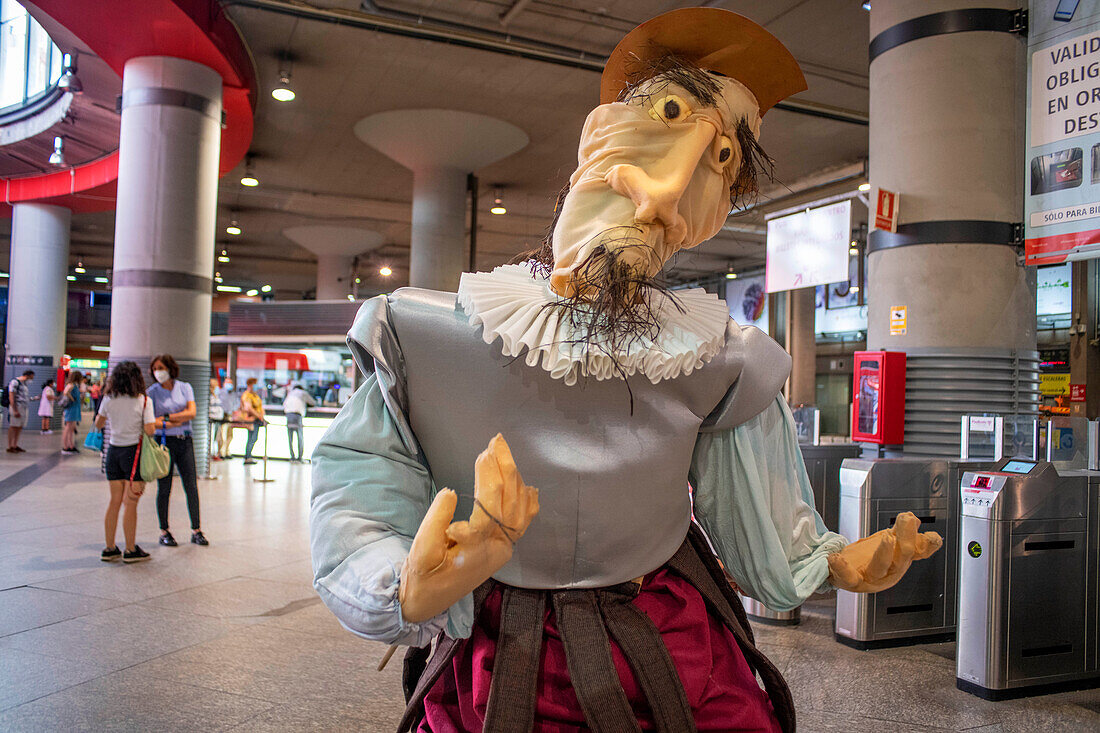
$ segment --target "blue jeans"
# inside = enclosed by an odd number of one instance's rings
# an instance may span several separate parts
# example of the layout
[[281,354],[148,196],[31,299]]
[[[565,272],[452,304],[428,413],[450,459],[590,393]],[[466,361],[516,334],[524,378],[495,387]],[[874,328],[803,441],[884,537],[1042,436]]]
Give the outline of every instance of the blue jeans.
[[263,423],[259,421],[255,421],[249,429],[245,449],[245,460],[251,459],[253,449],[258,439],[260,430]]

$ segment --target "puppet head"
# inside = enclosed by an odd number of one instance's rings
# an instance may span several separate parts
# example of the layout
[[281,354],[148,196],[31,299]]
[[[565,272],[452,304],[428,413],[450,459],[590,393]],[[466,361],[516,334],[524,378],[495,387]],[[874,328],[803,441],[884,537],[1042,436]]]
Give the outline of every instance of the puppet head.
[[541,254],[555,292],[568,299],[597,304],[597,311],[617,320],[637,302],[641,293],[675,252],[700,244],[717,234],[731,209],[756,190],[756,176],[761,167],[770,172],[771,162],[757,143],[762,115],[780,99],[807,88],[792,55],[768,31],[736,13],[714,8],[688,8],[664,14],[639,26],[624,38],[610,56],[601,81],[601,103],[586,119],[579,148],[578,166],[558,203],[554,226]]

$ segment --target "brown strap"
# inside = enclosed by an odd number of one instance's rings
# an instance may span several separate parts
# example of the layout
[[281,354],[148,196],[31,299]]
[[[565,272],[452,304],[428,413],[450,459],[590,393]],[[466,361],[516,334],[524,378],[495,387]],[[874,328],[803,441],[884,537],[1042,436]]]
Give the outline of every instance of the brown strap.
[[657,628],[646,614],[631,603],[629,598],[615,597],[611,592],[602,592],[600,596],[600,608],[606,621],[608,631],[627,659],[649,704],[657,731],[664,733],[694,733],[696,729],[692,710],[672,659]]
[[506,586],[503,592],[501,617],[484,727],[485,731],[526,733],[533,729],[537,694],[537,683],[541,652],[546,603],[545,591],[519,589]]
[[700,550],[696,537],[690,542],[685,542],[669,562],[669,566],[699,590],[704,599],[734,634],[749,665],[760,675],[782,730],[786,733],[794,733],[796,726],[793,698],[783,677],[766,656],[755,647],[746,631],[748,625],[740,622],[734,607],[743,608],[738,599],[731,600],[722,590],[713,573],[714,567],[708,569],[705,558],[709,551],[705,546]]
[[551,593],[558,630],[561,636],[571,680],[588,725],[596,733],[621,733],[641,730],[620,682],[610,651],[610,643],[597,607],[596,592],[589,590],[570,590]]
[[[435,650],[419,678],[411,695],[407,701],[407,706],[398,726],[398,733],[407,733],[424,718],[423,701],[428,692],[451,665],[454,658],[464,646],[468,639],[453,639],[447,636],[445,632],[441,632],[437,638]],[[488,580],[476,589],[473,594],[473,616],[475,622],[486,597],[493,586],[494,581]]]

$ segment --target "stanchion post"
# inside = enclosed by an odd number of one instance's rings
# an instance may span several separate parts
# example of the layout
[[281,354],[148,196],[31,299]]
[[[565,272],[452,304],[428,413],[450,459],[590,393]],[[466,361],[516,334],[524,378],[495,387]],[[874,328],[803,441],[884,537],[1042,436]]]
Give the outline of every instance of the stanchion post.
[[264,477],[257,479],[255,478],[251,479],[255,482],[267,483],[275,480],[267,477],[268,453],[268,424],[265,419],[263,426],[264,434],[263,476]]

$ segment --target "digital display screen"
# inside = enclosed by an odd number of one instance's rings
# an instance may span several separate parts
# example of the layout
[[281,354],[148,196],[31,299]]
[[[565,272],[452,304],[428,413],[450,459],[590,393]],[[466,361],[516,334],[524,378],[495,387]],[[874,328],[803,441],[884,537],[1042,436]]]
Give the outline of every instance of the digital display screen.
[[1007,473],[1028,474],[1037,464],[1033,462],[1017,460],[1011,460],[1004,465],[1000,470]]
[[990,476],[976,476],[972,485],[972,486],[978,488],[988,488],[990,485]]

